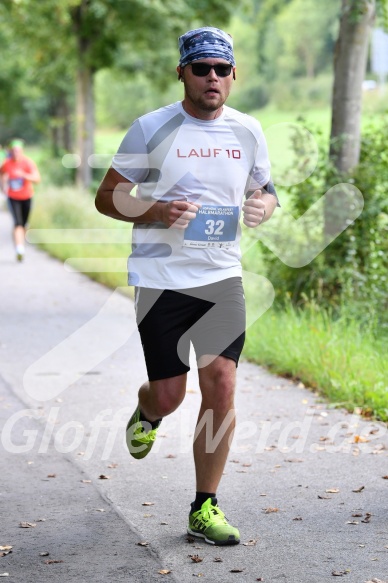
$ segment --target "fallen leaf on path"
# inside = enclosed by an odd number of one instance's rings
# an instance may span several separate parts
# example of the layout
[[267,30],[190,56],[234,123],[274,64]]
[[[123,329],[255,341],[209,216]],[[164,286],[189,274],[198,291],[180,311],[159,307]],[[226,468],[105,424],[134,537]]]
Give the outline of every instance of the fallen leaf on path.
[[81,483],[92,483],[92,481],[90,480],[83,479],[85,480],[81,480]]
[[166,569],[162,569],[158,571],[158,573],[163,575],[171,573],[171,570]]
[[169,454],[165,456],[167,459],[172,459],[177,457],[177,456],[173,454]]
[[337,488],[329,488],[331,489],[326,489],[325,492],[328,493],[339,493],[340,490]]
[[288,458],[290,459],[286,459],[283,461],[290,463],[301,463],[305,460],[298,458]]
[[22,528],[32,528],[36,527],[36,525],[35,523],[25,522],[20,522],[19,526]]
[[55,478],[56,476],[56,474],[54,473],[50,474],[49,475],[48,473],[47,478]]
[[345,524],[357,525],[360,523],[357,521],[347,521],[347,523]]
[[279,508],[275,507],[268,507],[263,509],[266,514],[273,513],[275,513],[279,511]]
[[189,559],[190,557],[191,559],[194,563],[198,563],[203,561],[203,558],[199,557],[199,555],[188,555]]
[[43,562],[48,565],[51,564],[63,563],[63,560],[54,560],[50,559]]
[[9,575],[9,573],[2,573],[1,575],[0,573],[0,577],[8,577]]
[[343,576],[349,573],[349,571],[347,570],[343,571],[332,571],[332,575],[335,576]]
[[362,492],[365,488],[365,486],[359,486],[361,487],[351,490],[355,493],[359,493]]
[[318,499],[331,499],[331,497],[322,495],[318,495]]
[[101,474],[98,479],[102,480],[106,480],[110,479],[110,476],[104,475],[106,474]]
[[302,517],[298,517],[300,516],[293,518],[293,521],[302,521],[303,520]]
[[152,506],[156,503],[152,502],[143,502],[142,505],[145,506]]
[[119,464],[117,463],[112,463],[107,466],[109,469],[113,469],[118,467]]
[[195,542],[195,538],[190,536],[188,536],[187,535],[186,540],[189,543],[193,543]]
[[382,477],[383,479],[388,480],[388,475],[386,475]]
[[360,522],[365,523],[369,523],[372,515],[370,514],[372,513],[366,513],[365,516],[365,518]]
[[13,547],[10,545],[6,545],[4,546],[0,546],[0,551],[8,551],[12,549]]
[[222,558],[218,557],[214,558],[213,562],[223,562]]
[[45,551],[41,552],[38,554],[41,556],[49,556],[49,552]]
[[368,443],[370,440],[363,436],[359,435],[356,435],[355,434],[353,443]]
[[243,569],[239,569],[235,568],[237,569],[231,569],[230,572],[233,573],[241,573],[245,570]]
[[362,513],[354,513],[353,512],[352,517],[361,517],[363,516]]
[[141,542],[138,542],[137,545],[140,546],[146,547],[149,546],[149,542],[145,541]]
[[252,546],[256,545],[257,541],[257,539],[250,539],[250,540],[244,543],[243,542],[243,546]]

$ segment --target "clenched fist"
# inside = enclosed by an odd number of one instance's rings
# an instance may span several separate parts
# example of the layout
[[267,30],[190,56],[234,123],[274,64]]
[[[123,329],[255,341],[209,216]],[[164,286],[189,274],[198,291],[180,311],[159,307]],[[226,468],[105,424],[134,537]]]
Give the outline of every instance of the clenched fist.
[[172,201],[167,203],[163,203],[162,212],[162,222],[168,227],[179,229],[186,229],[190,221],[194,219],[200,206],[196,204],[185,201]]

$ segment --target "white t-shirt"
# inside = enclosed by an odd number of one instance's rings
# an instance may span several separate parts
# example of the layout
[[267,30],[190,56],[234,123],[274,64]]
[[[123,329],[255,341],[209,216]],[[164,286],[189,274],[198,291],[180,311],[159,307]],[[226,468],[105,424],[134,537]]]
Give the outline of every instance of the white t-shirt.
[[241,275],[241,254],[239,244],[241,233],[239,222],[241,208],[245,194],[267,184],[270,179],[270,166],[266,144],[260,122],[225,105],[219,118],[209,121],[193,118],[184,111],[180,101],[145,115],[134,122],[124,138],[117,153],[113,159],[112,166],[128,180],[138,185],[136,196],[147,201],[160,201],[185,200],[198,203],[202,206],[186,230],[168,228],[162,223],[134,224],[132,252],[128,260],[129,285],[162,289],[180,289],[209,284],[228,278]]

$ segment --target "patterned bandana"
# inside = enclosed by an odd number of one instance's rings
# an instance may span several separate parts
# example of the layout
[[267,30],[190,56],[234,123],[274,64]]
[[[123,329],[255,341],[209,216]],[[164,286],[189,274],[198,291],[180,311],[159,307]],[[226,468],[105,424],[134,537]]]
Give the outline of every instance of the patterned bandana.
[[200,59],[209,58],[222,58],[235,67],[235,61],[233,53],[233,40],[231,36],[218,28],[208,27],[203,27],[189,31],[179,37],[179,43],[180,57],[179,66],[183,67],[192,62]]

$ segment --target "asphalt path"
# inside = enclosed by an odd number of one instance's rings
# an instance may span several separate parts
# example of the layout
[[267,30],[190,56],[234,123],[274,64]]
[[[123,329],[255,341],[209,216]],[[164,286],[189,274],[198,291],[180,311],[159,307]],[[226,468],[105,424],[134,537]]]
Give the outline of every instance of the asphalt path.
[[145,583],[164,580],[187,583],[197,576],[213,583],[264,581],[268,583],[326,583],[342,576],[345,582],[388,581],[388,439],[385,425],[330,406],[307,388],[273,375],[252,363],[242,362],[238,369],[236,434],[218,494],[219,504],[232,524],[240,527],[241,545],[222,549],[186,536],[187,515],[195,488],[192,455],[192,439],[200,398],[195,365],[189,374],[187,396],[178,411],[163,421],[155,447],[147,458],[138,462],[127,454],[124,437],[125,425],[136,404],[138,387],[145,380],[145,369],[131,301],[118,290],[108,290],[29,244],[25,261],[17,264],[11,240],[11,221],[7,211],[0,212],[0,417],[2,432],[0,467],[0,564],[0,575],[17,582],[82,582],[123,581]]

